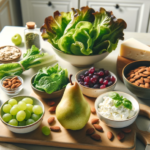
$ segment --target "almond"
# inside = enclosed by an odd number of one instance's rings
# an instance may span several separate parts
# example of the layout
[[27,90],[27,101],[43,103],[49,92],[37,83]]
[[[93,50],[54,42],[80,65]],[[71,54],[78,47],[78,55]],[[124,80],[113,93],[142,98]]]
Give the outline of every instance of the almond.
[[139,76],[141,75],[135,75],[134,78],[135,80],[141,77]]
[[141,84],[138,86],[145,88],[145,85]]
[[91,113],[95,114],[96,112],[95,108],[93,107],[91,107]]
[[51,112],[55,112],[56,108],[56,106],[51,106],[53,107],[50,107],[48,111]]
[[121,132],[117,134],[117,137],[120,142],[123,138],[124,139],[125,136],[124,133]]
[[11,86],[12,84],[12,82],[10,81],[8,81],[8,85]]
[[16,80],[17,83],[21,83],[21,81],[20,80]]
[[103,128],[98,124],[94,124],[92,125],[96,128],[95,129],[99,131],[103,131]]
[[110,140],[114,137],[113,136],[112,132],[108,131],[107,134],[108,139]]
[[17,80],[19,78],[16,76],[14,77],[11,79],[10,78],[11,81],[15,79]]
[[7,78],[9,79],[5,79],[5,81],[11,81],[11,79]]
[[52,126],[50,127],[51,131],[57,131],[55,132],[60,131],[60,127],[58,126]]
[[142,73],[138,74],[142,77],[146,77],[148,76]]
[[150,72],[146,71],[144,71],[143,74],[150,75]]
[[150,79],[150,76],[146,77],[149,79]]
[[16,86],[16,84],[13,84],[11,87],[11,89],[14,89]]
[[149,73],[150,71],[150,67],[147,67],[146,69]]
[[15,78],[13,81],[12,79],[12,84],[15,84],[17,80]]
[[5,88],[9,88],[11,86],[7,85],[6,84]]
[[47,103],[50,107],[51,106],[55,105],[55,102],[53,101],[51,101]]
[[94,133],[95,132],[94,128],[90,128],[86,130],[86,135],[90,135]]
[[8,84],[8,81],[3,81],[3,84]]
[[94,124],[98,123],[99,121],[99,119],[97,118],[93,118],[92,120],[91,118],[91,123]]
[[17,83],[15,88],[19,87],[22,83]]
[[98,141],[100,141],[101,138],[100,135],[96,134],[92,134],[90,137],[95,140]]
[[125,128],[124,128],[121,130],[125,133],[130,133],[132,131],[131,128],[127,127]]
[[149,88],[149,83],[145,83],[145,88]]
[[54,120],[56,118],[52,117],[49,117],[47,122],[49,123],[47,124],[51,124]]
[[134,74],[132,74],[131,73],[130,78],[132,78],[136,75]]
[[143,69],[139,69],[138,72],[140,73],[146,70],[144,69],[146,68],[141,68]]
[[144,82],[147,83],[149,83],[150,81],[149,79],[145,78],[144,77]]
[[132,78],[128,81],[133,82],[136,80],[133,78]]

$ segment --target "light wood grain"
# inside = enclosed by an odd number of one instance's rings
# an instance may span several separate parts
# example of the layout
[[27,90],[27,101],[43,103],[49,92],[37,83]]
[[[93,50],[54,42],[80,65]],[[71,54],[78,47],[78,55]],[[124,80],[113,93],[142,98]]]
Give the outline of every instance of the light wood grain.
[[[131,134],[126,134],[124,140],[120,142],[117,138],[117,133],[121,131],[121,129],[114,129],[107,126],[102,122],[100,122],[100,124],[103,128],[104,132],[99,132],[95,130],[95,132],[101,136],[101,141],[98,142],[93,140],[88,136],[86,136],[85,132],[89,127],[93,127],[90,122],[91,119],[97,117],[96,115],[91,114],[89,121],[85,127],[83,129],[76,131],[67,130],[62,127],[57,120],[54,114],[49,113],[48,110],[49,106],[47,105],[47,101],[42,99],[38,97],[34,94],[31,95],[34,96],[40,99],[43,103],[45,107],[46,112],[45,113],[43,121],[40,127],[34,131],[30,133],[26,134],[17,134],[13,133],[7,129],[7,128],[1,121],[0,124],[0,141],[6,142],[19,143],[31,144],[42,145],[73,148],[85,149],[89,149],[102,150],[105,148],[105,150],[109,150],[116,149],[114,150],[130,149],[130,150],[135,149],[135,146],[136,132],[134,128],[134,124],[130,126],[132,130]],[[52,132],[51,130],[51,135],[47,137],[43,135],[41,131],[41,127],[45,125],[48,126],[47,120],[50,116],[54,116],[55,117],[55,121],[52,125],[57,125],[61,127],[61,131],[59,132]],[[114,139],[112,141],[108,140],[107,135],[106,137],[107,131],[111,131],[114,135]],[[85,97],[85,98],[93,108],[94,104],[95,99],[90,99],[92,98]],[[61,100],[57,98],[56,103],[57,103]]]

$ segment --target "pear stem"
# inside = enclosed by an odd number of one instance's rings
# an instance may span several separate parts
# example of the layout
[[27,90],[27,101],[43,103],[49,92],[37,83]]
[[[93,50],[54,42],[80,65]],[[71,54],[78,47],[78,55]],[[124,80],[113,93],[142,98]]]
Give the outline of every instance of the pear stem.
[[71,84],[72,86],[73,84],[72,79],[71,79],[73,75],[71,74],[69,78],[69,80]]

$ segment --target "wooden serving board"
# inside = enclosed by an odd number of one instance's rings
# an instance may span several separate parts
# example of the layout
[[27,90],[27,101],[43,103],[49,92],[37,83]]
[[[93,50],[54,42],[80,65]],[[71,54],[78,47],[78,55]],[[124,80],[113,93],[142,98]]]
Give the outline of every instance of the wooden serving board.
[[[128,134],[126,134],[124,139],[123,141],[119,141],[116,137],[117,133],[121,131],[120,129],[114,129],[107,126],[102,122],[100,120],[100,124],[103,128],[104,132],[99,132],[95,130],[95,132],[99,134],[101,137],[101,141],[95,141],[88,136],[86,136],[86,131],[89,127],[93,127],[92,126],[90,122],[91,119],[97,117],[95,113],[95,115],[91,114],[89,121],[86,126],[82,129],[77,131],[73,131],[64,129],[59,123],[55,117],[55,122],[51,125],[57,125],[61,127],[61,131],[59,132],[55,132],[51,131],[51,134],[48,136],[44,136],[41,131],[42,126],[49,126],[47,122],[47,119],[51,116],[55,116],[55,114],[56,113],[51,114],[48,110],[49,106],[47,104],[48,101],[42,99],[32,93],[32,96],[36,97],[42,101],[45,107],[45,113],[43,121],[40,127],[34,131],[30,133],[24,134],[17,134],[13,133],[7,129],[7,128],[1,121],[0,124],[0,141],[4,142],[19,143],[29,144],[42,145],[48,146],[63,147],[69,148],[97,150],[121,150],[125,149],[130,150],[135,150],[136,131],[137,132],[138,132],[139,137],[141,137],[142,141],[150,144],[150,140],[148,139],[148,135],[150,138],[150,133],[141,131],[137,128],[135,124],[132,124],[130,127],[132,128],[132,132]],[[150,112],[145,112],[145,110],[150,110],[149,107],[145,109],[145,105],[142,105],[141,109],[143,110],[141,114],[145,115],[146,113],[146,116],[150,117]],[[107,131],[111,131],[114,135],[114,139],[112,141],[108,140],[107,135],[106,137]],[[93,108],[94,104],[95,99],[94,99],[86,97],[85,98]],[[60,100],[61,99],[56,99],[56,105]]]
[[117,73],[120,80],[123,81],[122,74],[123,68],[128,64],[134,61],[134,60],[129,59],[119,56],[118,55],[117,62],[117,67],[116,67],[117,69]]

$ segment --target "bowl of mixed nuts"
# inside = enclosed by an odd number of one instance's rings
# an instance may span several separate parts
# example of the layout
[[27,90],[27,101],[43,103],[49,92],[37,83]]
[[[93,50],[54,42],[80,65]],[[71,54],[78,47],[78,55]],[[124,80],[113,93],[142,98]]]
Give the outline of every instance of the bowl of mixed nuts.
[[0,83],[1,89],[8,95],[15,95],[19,93],[23,88],[23,79],[19,76],[7,76],[3,78],[2,79]]
[[144,61],[135,61],[130,63],[125,66],[122,73],[123,75],[123,80],[125,85],[129,90],[130,91],[138,97],[144,98],[145,99],[149,99],[150,95],[150,61],[142,60]]

